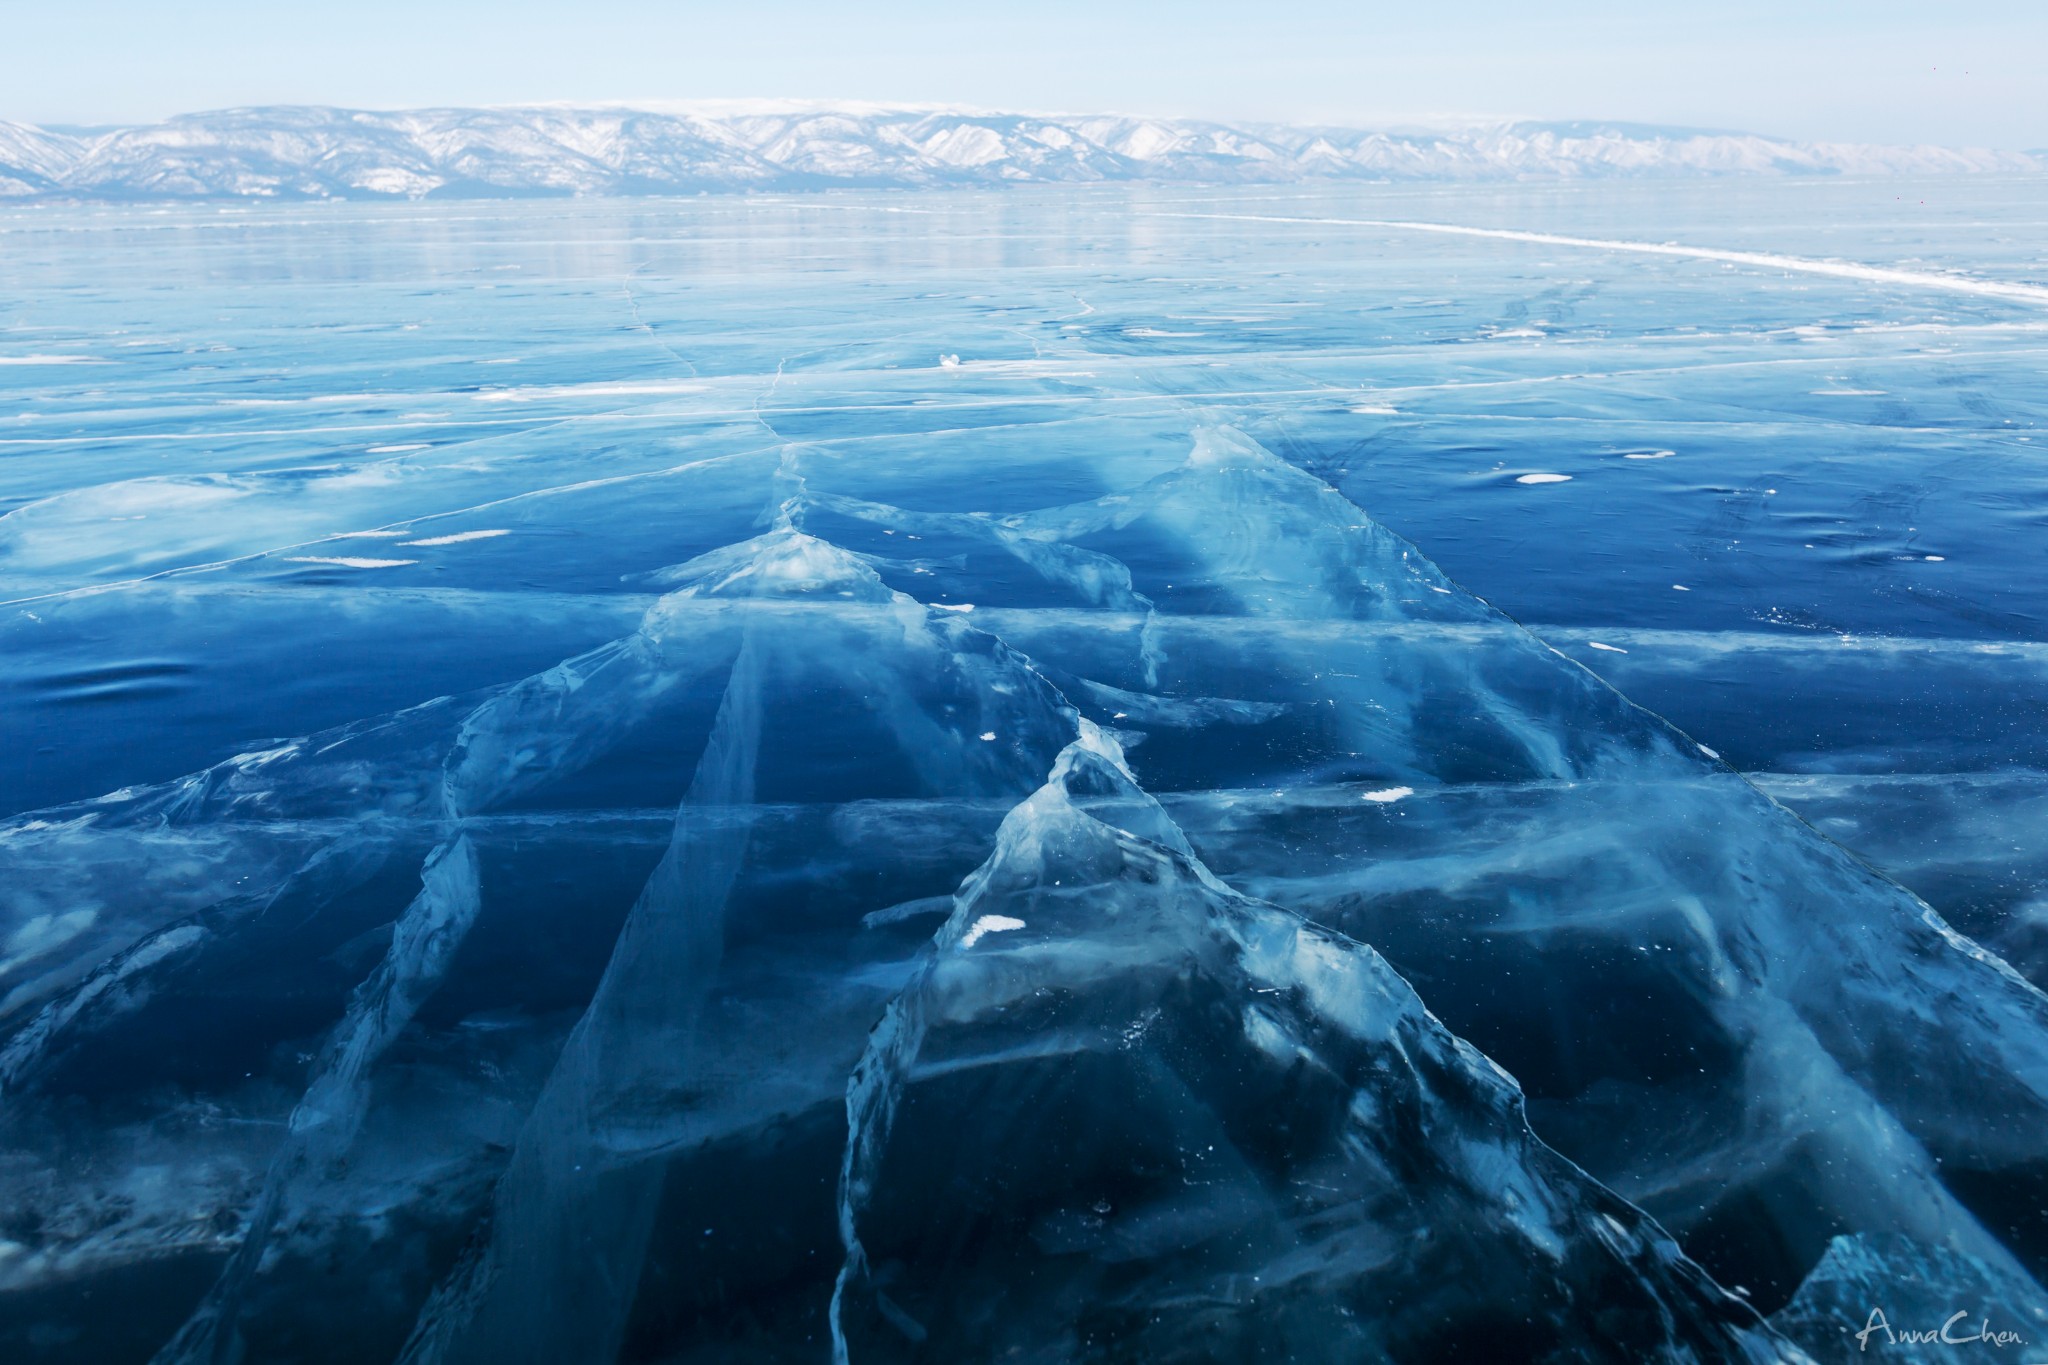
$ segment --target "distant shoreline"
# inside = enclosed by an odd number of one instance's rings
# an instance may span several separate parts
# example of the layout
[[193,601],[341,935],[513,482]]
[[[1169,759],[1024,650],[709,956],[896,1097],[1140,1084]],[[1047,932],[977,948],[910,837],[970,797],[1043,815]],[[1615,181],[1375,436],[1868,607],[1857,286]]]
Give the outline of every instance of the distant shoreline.
[[1801,142],[1749,133],[1617,123],[1514,123],[1431,130],[1385,130],[1225,123],[1112,115],[1036,115],[871,106],[748,108],[541,106],[370,111],[311,106],[268,106],[183,115],[153,124],[103,129],[50,129],[0,121],[0,201],[281,201],[628,197],[737,192],[990,187],[1025,184],[1279,185],[1321,183],[1499,183],[1714,177],[2032,175],[2048,172],[2048,152]]

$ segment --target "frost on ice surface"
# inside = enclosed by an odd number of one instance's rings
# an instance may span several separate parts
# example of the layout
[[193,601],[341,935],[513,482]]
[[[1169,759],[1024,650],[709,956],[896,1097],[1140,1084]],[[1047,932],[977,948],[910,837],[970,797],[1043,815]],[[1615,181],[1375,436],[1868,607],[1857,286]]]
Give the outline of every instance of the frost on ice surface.
[[[2048,693],[2039,645],[1745,616],[1720,563],[1768,532],[1751,495],[1800,488],[1776,468],[1727,474],[1676,563],[1644,566],[1645,621],[1575,582],[1549,615],[1488,605],[1503,586],[1540,594],[1579,545],[1532,531],[1586,500],[1520,493],[1510,469],[1540,467],[1640,508],[1710,475],[1709,432],[1652,427],[1515,457],[1474,437],[1392,518],[1405,466],[1375,463],[1458,386],[1332,356],[1333,321],[1195,288],[1169,311],[1076,275],[1011,316],[985,297],[789,296],[793,334],[758,337],[708,301],[605,336],[622,349],[486,400],[466,359],[432,393],[282,397],[229,395],[215,472],[128,465],[74,485],[75,448],[8,447],[38,486],[0,515],[0,680],[49,714],[108,718],[63,737],[116,775],[0,816],[0,1357],[39,1360],[407,1362],[804,1360],[1847,1361],[1870,1307],[1921,1330],[1958,1309],[2048,1343],[2039,1190],[2048,1144],[2048,870],[2029,841],[2048,799],[2032,770],[1896,774],[1877,764],[1895,707],[1858,710],[1852,680],[1888,668],[1967,700],[1971,745],[2036,755],[2018,714]],[[1963,539],[1917,509],[1901,542],[1854,552],[1900,607],[1971,620],[1968,600],[1924,595],[1986,555],[1926,556]],[[1482,588],[1419,533],[1445,486],[1475,500],[1439,514],[1507,531],[1513,568]],[[1473,323],[1471,337],[1575,327],[1564,293]],[[1722,698],[1749,728],[1669,723],[1651,696]],[[1478,384],[1522,432],[1558,387]],[[1767,676],[1842,697],[1781,716],[1754,691]],[[1152,159],[1183,155],[1174,129],[1097,128]],[[338,408],[333,459],[287,461],[322,413]],[[1294,346],[1285,366],[1224,347],[1233,325]],[[932,131],[925,153],[974,166],[987,140]],[[1486,363],[1536,366],[1567,347],[1508,341]],[[1439,327],[1446,302],[1413,290],[1393,303]],[[939,321],[873,334],[885,308]]]

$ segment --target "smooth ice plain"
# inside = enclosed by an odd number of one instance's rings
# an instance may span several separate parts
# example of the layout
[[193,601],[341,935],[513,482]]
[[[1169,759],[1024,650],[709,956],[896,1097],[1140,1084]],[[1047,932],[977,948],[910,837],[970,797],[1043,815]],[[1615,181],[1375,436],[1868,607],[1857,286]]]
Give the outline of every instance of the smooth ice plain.
[[412,206],[30,208],[0,218],[0,1358],[25,1362],[1744,1361],[1951,1360],[1960,1346],[1856,1338],[1867,1323],[2013,1334],[1979,1359],[2048,1349],[2048,435],[2044,428],[2048,186],[1963,179],[1453,189],[1049,190]]

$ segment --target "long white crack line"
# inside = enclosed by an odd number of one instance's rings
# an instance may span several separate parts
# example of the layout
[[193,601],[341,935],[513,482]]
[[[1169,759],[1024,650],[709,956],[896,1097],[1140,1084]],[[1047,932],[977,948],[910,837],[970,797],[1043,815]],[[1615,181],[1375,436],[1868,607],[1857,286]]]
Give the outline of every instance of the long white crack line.
[[1589,238],[1521,230],[1486,228],[1409,220],[1384,220],[1239,214],[1155,212],[1142,215],[1150,217],[1297,224],[1305,226],[1349,226],[1463,236],[1576,248],[1706,260],[1871,282],[1928,288],[2048,306],[2048,286],[1983,279],[1930,271],[1916,271],[1768,253],[1616,239]]

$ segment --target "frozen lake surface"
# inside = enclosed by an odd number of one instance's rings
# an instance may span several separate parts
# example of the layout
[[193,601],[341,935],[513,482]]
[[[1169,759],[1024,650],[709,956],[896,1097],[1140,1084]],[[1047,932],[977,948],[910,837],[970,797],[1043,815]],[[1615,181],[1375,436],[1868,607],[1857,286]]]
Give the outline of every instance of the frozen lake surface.
[[2048,1007],[2048,185],[1982,179],[1251,191],[1096,189],[411,206],[26,208],[0,212],[0,1352],[29,1361],[391,1361],[1852,1359],[1872,1308],[1902,1331],[1968,1317],[2048,1345]]

